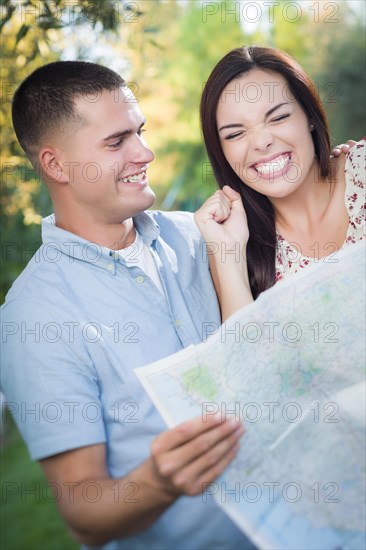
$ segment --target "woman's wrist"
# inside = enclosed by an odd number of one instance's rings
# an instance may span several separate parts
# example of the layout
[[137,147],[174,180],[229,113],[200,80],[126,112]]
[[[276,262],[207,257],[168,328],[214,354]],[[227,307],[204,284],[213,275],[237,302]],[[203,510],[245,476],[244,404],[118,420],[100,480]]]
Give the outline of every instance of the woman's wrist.
[[246,249],[241,256],[237,255],[231,254],[224,258],[211,257],[210,262],[211,268],[214,267],[215,271],[220,279],[224,278],[226,281],[228,277],[231,278],[243,277],[248,281],[248,268],[246,256]]

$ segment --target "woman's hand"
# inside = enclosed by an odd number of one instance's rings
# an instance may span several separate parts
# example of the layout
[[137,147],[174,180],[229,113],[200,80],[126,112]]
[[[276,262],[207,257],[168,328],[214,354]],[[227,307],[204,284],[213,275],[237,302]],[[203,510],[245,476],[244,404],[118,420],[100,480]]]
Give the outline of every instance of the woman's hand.
[[237,249],[242,253],[246,248],[249,237],[249,233],[246,214],[241,199],[240,194],[228,186],[224,186],[222,190],[216,191],[202,206],[194,215],[195,221],[207,245],[212,248],[224,258],[226,256],[225,252],[234,251]]
[[228,186],[224,186],[222,190],[216,191],[195,214],[195,221],[206,243],[212,277],[218,297],[221,309],[222,320],[224,321],[237,310],[253,301],[249,281],[246,254],[246,250],[249,234],[247,219],[240,195]]

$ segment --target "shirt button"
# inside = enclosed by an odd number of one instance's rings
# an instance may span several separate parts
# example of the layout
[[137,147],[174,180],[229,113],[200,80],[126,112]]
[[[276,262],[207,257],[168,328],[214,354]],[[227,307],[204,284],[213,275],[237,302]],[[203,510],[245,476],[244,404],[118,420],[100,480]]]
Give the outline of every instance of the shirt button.
[[108,271],[113,271],[114,269],[114,265],[112,264],[108,264],[107,267]]
[[137,276],[136,278],[136,282],[140,284],[142,284],[144,281],[144,277],[140,275],[141,276]]
[[175,322],[176,327],[179,328],[181,326],[181,322],[178,318]]

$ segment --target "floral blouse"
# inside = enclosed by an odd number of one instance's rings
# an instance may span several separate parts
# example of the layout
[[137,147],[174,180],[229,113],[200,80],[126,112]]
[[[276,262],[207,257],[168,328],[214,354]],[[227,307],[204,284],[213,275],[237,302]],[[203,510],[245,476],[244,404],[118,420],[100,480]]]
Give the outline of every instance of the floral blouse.
[[[341,248],[361,240],[365,237],[365,209],[366,211],[365,198],[366,160],[366,138],[364,138],[354,146],[347,155],[345,167],[346,186],[345,197],[345,202],[349,217],[349,224],[346,238]],[[276,233],[277,240],[276,247],[276,282],[277,282],[305,267],[308,265],[319,261],[317,256],[318,252],[314,245],[314,257],[303,256],[292,244],[287,242],[277,231]],[[337,251],[335,244],[329,243],[329,256]]]

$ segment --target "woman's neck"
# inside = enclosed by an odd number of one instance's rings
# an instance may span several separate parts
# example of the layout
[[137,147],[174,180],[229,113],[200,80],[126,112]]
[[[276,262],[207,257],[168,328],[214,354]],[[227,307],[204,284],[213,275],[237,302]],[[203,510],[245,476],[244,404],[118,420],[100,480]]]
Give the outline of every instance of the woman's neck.
[[316,249],[315,255],[319,258],[327,255],[342,247],[347,236],[349,217],[345,202],[345,188],[346,184],[344,170],[345,158],[338,162],[334,159],[331,177],[327,179],[313,179],[308,181],[296,193],[284,199],[278,199],[274,202],[276,230],[287,242],[292,243],[302,255],[313,257]]
[[311,233],[313,228],[317,226],[323,220],[327,213],[334,192],[336,181],[334,176],[326,179],[321,177],[318,164],[315,164],[303,184],[291,194],[285,197],[281,198],[270,199],[275,211],[276,228],[278,232],[298,232]]

